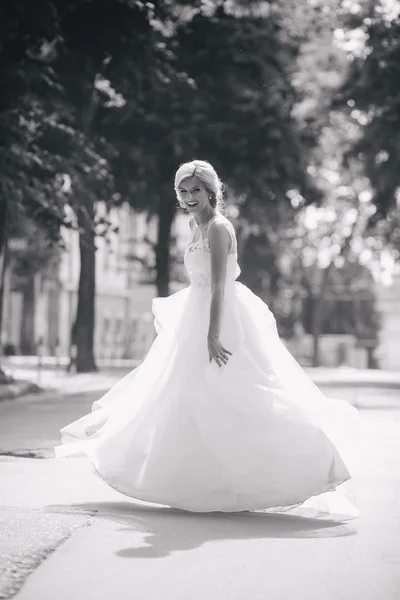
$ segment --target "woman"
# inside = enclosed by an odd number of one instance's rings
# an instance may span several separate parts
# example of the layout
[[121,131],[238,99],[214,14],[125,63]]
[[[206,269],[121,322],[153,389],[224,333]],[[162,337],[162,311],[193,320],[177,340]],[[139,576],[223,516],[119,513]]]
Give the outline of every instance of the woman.
[[357,415],[357,411],[346,403],[325,398],[279,340],[274,317],[266,305],[245,286],[235,280],[241,272],[237,262],[237,245],[233,226],[222,214],[222,184],[209,162],[197,160],[181,165],[175,176],[175,189],[180,205],[191,214],[190,224],[191,232],[185,252],[185,264],[190,276],[190,286],[167,298],[158,298],[153,301],[157,337],[141,365],[125,377],[100,400],[94,403],[92,412],[62,430],[62,445],[55,448],[57,457],[85,451],[101,478],[115,489],[133,498],[193,511],[238,511],[264,509],[277,510],[287,509],[313,498],[323,510],[330,510],[339,490],[350,475],[336,447],[345,421]]

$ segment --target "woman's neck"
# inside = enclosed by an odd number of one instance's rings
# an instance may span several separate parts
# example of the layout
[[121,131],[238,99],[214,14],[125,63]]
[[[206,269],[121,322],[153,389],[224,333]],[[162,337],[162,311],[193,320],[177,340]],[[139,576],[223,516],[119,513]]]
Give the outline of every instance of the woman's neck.
[[208,224],[210,220],[218,214],[214,209],[211,209],[211,212],[203,213],[203,211],[198,215],[194,215],[194,220],[195,218],[196,223],[200,229],[205,228]]

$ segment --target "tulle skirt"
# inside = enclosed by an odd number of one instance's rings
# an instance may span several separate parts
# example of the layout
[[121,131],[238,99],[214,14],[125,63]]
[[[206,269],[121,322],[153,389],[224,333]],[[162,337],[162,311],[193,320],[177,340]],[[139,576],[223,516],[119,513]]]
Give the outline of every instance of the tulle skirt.
[[113,488],[132,498],[198,512],[260,510],[280,511],[308,502],[320,511],[342,513],[354,516],[358,510],[350,489],[344,483],[351,477],[339,450],[349,424],[358,416],[357,410],[345,402],[326,398],[294,359],[279,338],[274,318],[267,305],[243,284],[233,281],[226,285],[220,340],[232,355],[224,367],[209,362],[207,342],[210,308],[210,287],[190,286],[166,298],[157,298],[152,302],[157,336],[142,364],[131,372],[93,405],[91,413],[62,429],[62,444],[55,449],[57,458],[83,451],[91,460],[99,476]]

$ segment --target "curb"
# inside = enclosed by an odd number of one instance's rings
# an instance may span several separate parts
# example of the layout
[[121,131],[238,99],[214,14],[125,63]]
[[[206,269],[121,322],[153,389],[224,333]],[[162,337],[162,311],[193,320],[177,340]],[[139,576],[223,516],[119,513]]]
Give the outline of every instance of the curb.
[[319,387],[340,388],[344,387],[353,389],[354,388],[366,389],[387,390],[400,390],[400,382],[392,381],[377,381],[355,380],[337,380],[324,379],[312,378],[313,382]]
[[38,448],[36,449],[19,449],[15,450],[9,449],[0,449],[0,457],[18,458],[39,459],[50,459],[55,458],[54,448]]
[[0,402],[4,400],[11,400],[27,394],[43,392],[44,390],[37,385],[31,382],[19,381],[15,381],[8,384],[0,385]]
[[[324,377],[312,376],[312,374],[308,373],[314,384],[321,388],[339,389],[343,388],[356,389],[367,389],[400,391],[400,381],[358,380],[355,378],[332,379],[328,377]],[[0,401],[6,401],[15,399],[25,395],[31,394],[44,393],[57,390],[57,386],[53,387],[49,386],[41,387],[35,383],[27,381],[16,380],[7,384],[0,384]],[[109,389],[109,385],[105,385],[104,389]],[[72,394],[77,393],[75,389]],[[100,386],[101,391],[104,386]]]

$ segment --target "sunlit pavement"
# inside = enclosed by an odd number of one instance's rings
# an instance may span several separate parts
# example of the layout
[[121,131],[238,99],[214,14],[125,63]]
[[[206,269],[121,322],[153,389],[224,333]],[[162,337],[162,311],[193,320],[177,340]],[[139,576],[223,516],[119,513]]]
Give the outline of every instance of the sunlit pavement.
[[[357,404],[362,406],[360,422],[346,449],[346,456],[362,512],[360,519],[346,521],[330,521],[285,515],[268,515],[255,513],[198,515],[131,501],[111,489],[95,476],[85,458],[55,459],[22,458],[17,456],[50,456],[53,444],[58,443],[58,428],[88,412],[98,393],[61,395],[55,392],[0,403],[0,503],[3,507],[3,522],[8,522],[7,537],[0,542],[1,567],[10,569],[10,558],[14,563],[15,586],[10,585],[8,570],[8,588],[0,590],[0,598],[9,598],[25,578],[50,551],[57,547],[28,578],[16,598],[20,600],[139,598],[153,600],[228,600],[335,599],[391,600],[400,598],[400,519],[398,510],[400,495],[400,402],[395,392],[382,397],[357,391]],[[26,561],[36,553],[38,561]],[[354,390],[348,390],[349,396],[354,397]]]

